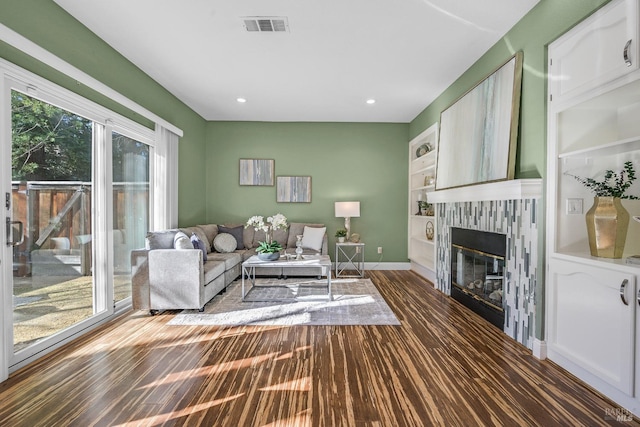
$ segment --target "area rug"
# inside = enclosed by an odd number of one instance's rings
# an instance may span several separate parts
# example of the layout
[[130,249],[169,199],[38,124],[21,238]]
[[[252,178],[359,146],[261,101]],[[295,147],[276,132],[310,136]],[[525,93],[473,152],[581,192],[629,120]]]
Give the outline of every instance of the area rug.
[[265,302],[242,302],[241,297],[241,281],[236,279],[228,288],[226,292],[215,296],[205,307],[205,311],[201,313],[197,310],[184,310],[173,318],[168,325],[199,325],[222,326],[258,325],[273,326],[314,325],[401,325],[397,318],[369,279],[332,279],[333,302],[326,299],[326,281],[308,280],[301,280],[258,279],[258,285],[266,286],[253,288],[246,299],[258,299],[279,298],[279,301]]

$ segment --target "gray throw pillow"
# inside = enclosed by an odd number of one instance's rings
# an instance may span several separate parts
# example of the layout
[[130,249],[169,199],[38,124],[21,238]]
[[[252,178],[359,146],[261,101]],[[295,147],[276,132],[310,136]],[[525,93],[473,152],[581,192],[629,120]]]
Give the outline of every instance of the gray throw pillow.
[[172,249],[174,246],[174,238],[178,230],[174,229],[173,230],[159,231],[148,232],[146,236],[146,249],[152,250],[159,249]]
[[237,241],[236,241],[235,237],[228,233],[219,233],[214,239],[213,246],[214,244],[214,248],[217,252],[224,253],[228,253],[232,252],[236,249],[237,245]]
[[218,224],[219,233],[224,233],[231,234],[235,238],[237,245],[236,249],[245,249],[243,237],[243,227],[242,225],[235,227],[226,227]]
[[193,233],[191,237],[190,241],[195,249],[200,249],[203,253],[203,261],[207,261],[207,248],[204,242],[200,239],[196,233]]

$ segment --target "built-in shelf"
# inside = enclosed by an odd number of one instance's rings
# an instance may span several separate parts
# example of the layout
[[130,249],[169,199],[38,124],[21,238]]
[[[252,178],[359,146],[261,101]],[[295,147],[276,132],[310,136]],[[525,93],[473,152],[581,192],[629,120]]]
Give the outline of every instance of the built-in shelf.
[[539,178],[535,179],[516,179],[475,185],[435,191],[427,193],[427,201],[430,203],[448,203],[478,201],[511,200],[534,199],[541,198],[543,189],[542,179]]
[[433,240],[429,240],[425,238],[416,237],[412,237],[412,240],[414,240],[418,242],[424,243],[425,244],[434,245],[434,241]]
[[424,172],[435,169],[435,164],[433,164],[428,166],[427,166],[420,169],[415,169],[417,170],[413,171],[413,174],[423,173]]
[[558,156],[560,159],[565,158],[589,158],[621,154],[633,151],[640,150],[640,137],[635,137],[611,142],[594,147],[571,151],[569,152],[563,153]]
[[416,187],[410,190],[413,191],[419,191],[432,190],[436,187],[434,185],[430,185],[428,186],[424,186]]
[[[426,226],[430,221],[433,225],[435,230],[437,221],[434,216],[415,215],[419,211],[418,202],[427,202],[428,194],[435,190],[435,185],[424,185],[435,181],[437,165],[438,124],[435,123],[409,142],[408,208],[408,258],[411,262],[411,269],[422,275],[430,281],[435,282],[436,275],[435,248],[435,243],[426,238]],[[432,150],[421,156],[417,149],[423,144],[429,144]],[[434,239],[438,237],[434,235]]]

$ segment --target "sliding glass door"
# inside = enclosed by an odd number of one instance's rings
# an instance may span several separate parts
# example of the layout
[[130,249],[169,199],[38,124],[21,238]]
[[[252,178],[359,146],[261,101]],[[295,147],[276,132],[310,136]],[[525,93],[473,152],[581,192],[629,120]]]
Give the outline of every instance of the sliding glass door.
[[99,310],[94,305],[94,287],[92,261],[93,246],[92,231],[92,174],[93,121],[15,90],[11,94],[11,170],[12,180],[11,203],[13,211],[13,294],[13,351],[18,355],[30,347],[93,316]]
[[112,131],[113,208],[113,271],[114,297],[116,304],[131,297],[131,269],[130,256],[131,250],[144,247],[146,233],[149,229],[149,146],[135,139]]
[[10,369],[17,368],[130,305],[131,299],[130,250],[144,247],[144,238],[150,227],[150,161],[154,132],[124,119],[115,121],[90,109],[91,105],[76,98],[66,99],[60,90],[42,91],[16,80],[6,79],[2,110],[5,123],[10,123],[10,136],[5,133],[0,148],[3,154],[0,160],[0,169],[5,205],[7,247],[2,253],[2,275],[8,283],[3,283],[3,296],[11,295],[11,302],[3,300],[4,308],[11,308],[10,316],[4,312],[6,352]]

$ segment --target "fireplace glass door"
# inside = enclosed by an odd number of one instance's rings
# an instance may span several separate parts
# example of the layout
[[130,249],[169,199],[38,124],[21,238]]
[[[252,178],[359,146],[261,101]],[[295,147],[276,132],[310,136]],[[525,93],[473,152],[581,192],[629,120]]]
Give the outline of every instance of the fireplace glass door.
[[452,244],[452,296],[467,306],[480,314],[492,323],[502,329],[504,321],[503,296],[505,257],[491,254],[459,245]]

